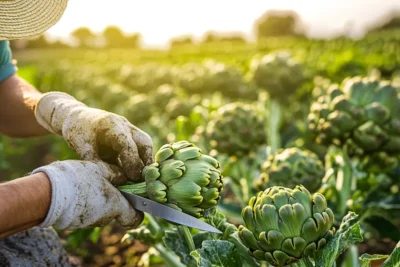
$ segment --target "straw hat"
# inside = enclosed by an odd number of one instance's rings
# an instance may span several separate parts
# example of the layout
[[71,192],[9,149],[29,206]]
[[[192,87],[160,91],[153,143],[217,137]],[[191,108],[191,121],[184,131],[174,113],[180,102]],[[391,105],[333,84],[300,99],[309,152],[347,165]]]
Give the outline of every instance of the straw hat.
[[39,35],[44,32],[56,23],[61,17],[67,5],[67,0],[0,0],[0,40],[23,39]]

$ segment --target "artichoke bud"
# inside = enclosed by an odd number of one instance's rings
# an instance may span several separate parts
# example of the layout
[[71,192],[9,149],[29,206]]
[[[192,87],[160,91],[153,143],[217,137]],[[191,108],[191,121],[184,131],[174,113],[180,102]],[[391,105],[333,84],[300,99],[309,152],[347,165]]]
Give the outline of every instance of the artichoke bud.
[[328,89],[328,94],[330,97],[330,99],[334,99],[339,96],[343,95],[343,93],[338,86],[339,85],[331,85]]
[[341,111],[336,110],[336,111],[333,112],[329,114],[328,119],[332,124],[337,126],[338,129],[342,132],[346,132],[351,130],[357,126],[356,123],[349,114]]
[[[315,135],[315,139],[317,143],[322,143],[327,146],[331,145],[342,146],[344,142],[356,145],[348,150],[350,156],[354,156],[353,150],[358,157],[381,151],[389,153],[396,153],[400,152],[400,121],[399,116],[400,108],[400,95],[397,89],[388,81],[383,81],[372,78],[353,77],[347,79],[339,86],[331,86],[325,95],[320,96],[311,106],[309,118],[309,128]],[[328,107],[322,115],[323,105]]]
[[358,107],[354,106],[351,111],[351,115],[355,121],[363,123],[366,119],[366,113],[365,109]]
[[299,184],[301,184],[309,188],[314,192],[318,190],[325,173],[325,169],[321,161],[319,160],[317,155],[308,150],[302,150],[298,148],[289,148],[285,149],[281,149],[270,155],[262,165],[261,175],[255,183],[255,187],[259,190],[264,190],[269,187],[274,186],[282,186],[293,187]]
[[383,147],[384,150],[390,153],[399,153],[400,151],[400,136],[390,136],[389,135],[388,140]]
[[374,102],[365,107],[367,119],[374,122],[375,123],[379,124],[383,124],[390,119],[390,112],[387,108],[383,106],[379,103],[378,102]]
[[387,173],[392,171],[398,164],[398,159],[395,157],[389,155],[388,153],[384,152],[377,152],[379,153],[374,153],[364,158],[357,168],[363,171],[370,173]]
[[353,104],[346,99],[344,95],[343,95],[336,97],[331,103],[331,110],[335,110],[342,111],[350,113],[353,107]]
[[205,209],[215,206],[220,198],[220,194],[223,188],[223,178],[219,169],[220,166],[217,160],[207,155],[203,155],[200,149],[194,145],[186,141],[182,141],[165,145],[160,148],[155,157],[156,162],[144,168],[143,174],[147,188],[147,195],[153,200],[184,212],[196,217],[201,217]]
[[354,139],[357,144],[358,145],[366,151],[369,151],[374,150],[380,147],[384,143],[387,141],[387,135],[379,126],[375,124],[371,121],[369,121],[357,128],[357,129],[354,133]]
[[220,153],[224,153],[230,156],[238,156],[247,155],[252,151],[257,150],[259,146],[265,143],[265,132],[264,121],[258,114],[256,110],[253,106],[241,103],[230,103],[218,109],[217,112],[213,113],[210,120],[207,125],[206,136],[213,149],[217,150]]
[[332,237],[335,230],[332,226],[334,221],[334,216],[332,210],[328,208],[325,197],[320,194],[311,195],[305,187],[301,186],[297,186],[293,189],[275,186],[259,193],[249,201],[249,205],[243,209],[242,214],[245,225],[239,227],[239,236],[243,243],[248,247],[250,255],[259,260],[266,261],[274,266],[285,266],[301,259],[302,257],[310,255],[324,247],[328,240]]

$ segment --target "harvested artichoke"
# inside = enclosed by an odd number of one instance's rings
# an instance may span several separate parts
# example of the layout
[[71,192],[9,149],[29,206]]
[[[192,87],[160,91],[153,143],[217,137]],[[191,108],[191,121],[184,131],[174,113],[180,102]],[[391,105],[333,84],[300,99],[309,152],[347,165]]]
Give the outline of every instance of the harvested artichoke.
[[119,189],[125,191],[150,198],[150,199],[186,213],[196,217],[202,217],[204,210],[215,206],[220,198],[220,194],[223,188],[223,178],[219,169],[220,166],[218,161],[208,155],[204,155],[198,147],[186,141],[163,145],[155,156],[155,163],[145,167],[143,171],[143,175],[145,182],[137,184],[121,186]]

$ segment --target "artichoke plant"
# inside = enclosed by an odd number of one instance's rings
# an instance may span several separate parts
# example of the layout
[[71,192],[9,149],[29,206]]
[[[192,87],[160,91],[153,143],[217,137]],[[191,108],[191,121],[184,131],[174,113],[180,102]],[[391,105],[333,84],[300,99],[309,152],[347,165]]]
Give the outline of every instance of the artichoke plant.
[[194,95],[190,98],[186,99],[182,99],[174,98],[170,100],[166,107],[166,111],[167,115],[170,120],[173,120],[180,116],[189,116],[189,115],[193,109],[193,107],[197,105],[200,101],[198,95]]
[[152,94],[152,105],[159,108],[160,109],[164,109],[167,104],[168,104],[170,100],[177,96],[177,93],[175,88],[171,85],[167,84],[163,84],[158,87],[156,91]]
[[129,98],[125,105],[125,116],[128,120],[134,124],[136,124],[146,122],[150,119],[152,115],[152,111],[150,102],[148,98],[145,94],[137,94]]
[[231,155],[245,155],[252,151],[255,151],[260,145],[265,144],[266,135],[264,128],[264,123],[262,119],[251,105],[239,103],[230,103],[218,109],[213,115],[206,127],[205,134],[211,145],[215,149],[219,152]]
[[259,178],[256,182],[256,188],[261,191],[273,186],[283,186],[292,188],[299,184],[303,185],[312,192],[316,192],[320,187],[322,179],[326,173],[322,163],[314,153],[308,150],[302,150],[293,146],[293,148],[281,149],[268,156],[267,160],[262,164],[262,172]]
[[143,175],[145,182],[136,184],[121,186],[119,189],[147,197],[153,200],[196,217],[202,217],[204,210],[215,206],[220,198],[220,194],[223,189],[223,178],[219,169],[220,166],[218,161],[208,155],[204,155],[200,149],[194,145],[186,141],[163,145],[156,154],[154,163],[144,168]]
[[[337,85],[331,85],[325,95],[319,97],[315,103],[311,106],[310,113],[308,117],[310,130],[315,134],[317,142],[326,145],[346,146],[349,156],[364,156],[376,153],[386,152],[386,157],[400,153],[400,97],[397,89],[388,82],[370,78],[355,77],[346,79],[341,86]],[[390,162],[390,159],[386,159],[385,162]]]
[[278,99],[285,99],[295,91],[301,84],[304,80],[304,69],[302,65],[292,58],[288,52],[279,52],[266,55],[260,59],[255,59],[251,62],[249,76],[255,82],[257,86],[269,92],[271,98]]
[[266,261],[275,266],[285,266],[295,262],[306,256],[312,256],[313,253],[323,248],[327,242],[333,235],[335,230],[332,226],[334,222],[334,215],[331,209],[327,207],[327,203],[325,197],[318,193],[311,195],[307,189],[302,186],[297,186],[293,189],[275,186],[258,193],[258,195],[250,199],[248,206],[243,209],[242,214],[245,226],[241,225],[239,228],[239,235],[241,240],[248,248],[251,255],[259,260]]

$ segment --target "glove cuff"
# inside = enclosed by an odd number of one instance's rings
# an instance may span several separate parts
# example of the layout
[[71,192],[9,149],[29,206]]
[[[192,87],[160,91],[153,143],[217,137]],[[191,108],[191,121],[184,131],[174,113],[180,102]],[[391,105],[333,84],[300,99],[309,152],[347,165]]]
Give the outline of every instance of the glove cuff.
[[[74,171],[66,166],[57,166],[57,163],[53,163],[53,164],[36,169],[31,173],[34,174],[40,172],[44,172],[48,176],[51,183],[51,203],[45,220],[38,226],[44,228],[56,225],[57,223],[68,208],[72,203],[74,199],[75,194],[74,193],[75,190],[67,180],[72,179],[76,175]],[[63,164],[60,161],[59,164]]]
[[50,92],[43,95],[37,104],[35,111],[35,116],[38,123],[47,130],[52,133],[62,135],[62,127],[63,123],[68,116],[71,110],[75,107],[87,106],[82,103],[78,101],[73,97],[65,93],[59,92]]

